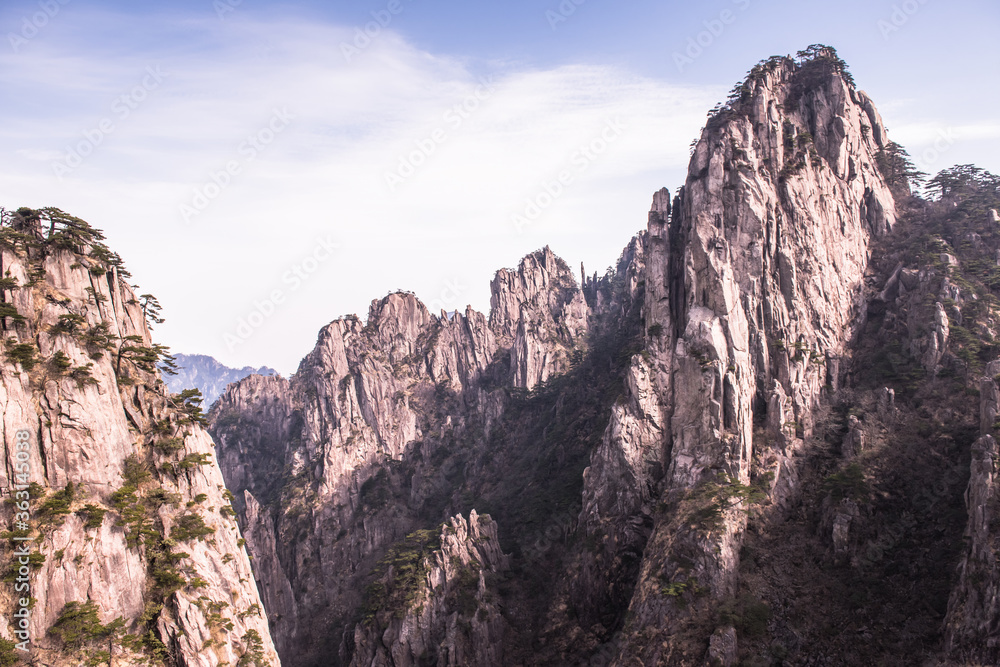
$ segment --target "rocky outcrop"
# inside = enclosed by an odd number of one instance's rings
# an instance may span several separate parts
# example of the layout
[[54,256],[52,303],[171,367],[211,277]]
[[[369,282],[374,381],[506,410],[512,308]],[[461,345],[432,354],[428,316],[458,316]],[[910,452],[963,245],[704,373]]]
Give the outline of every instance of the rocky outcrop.
[[865,449],[865,435],[860,422],[856,416],[850,415],[848,421],[848,432],[844,440],[842,447],[842,455],[847,459],[853,458],[860,454]]
[[[995,376],[988,376],[980,379],[980,434],[985,435],[992,434],[997,424],[997,419],[1000,414],[1000,387],[998,387]],[[988,368],[987,371],[992,370]]]
[[994,664],[1000,661],[1000,634],[997,629],[997,622],[1000,617],[1000,575],[996,555],[1000,545],[1000,480],[997,473],[1000,450],[994,436],[994,422],[988,418],[996,413],[997,384],[991,377],[982,379],[981,407],[982,421],[981,434],[972,447],[971,472],[965,498],[968,517],[965,533],[968,547],[959,567],[959,580],[952,593],[946,619],[946,653],[951,660],[965,664]]
[[[921,321],[911,316],[911,322],[914,326],[911,330],[911,352],[918,357],[926,370],[933,373],[940,370],[939,364],[947,346],[950,331],[948,317],[941,303],[936,301],[928,326],[927,320]],[[915,309],[911,311],[916,315],[920,309]]]
[[4,505],[4,521],[13,531],[5,546],[4,567],[14,574],[21,570],[34,602],[27,625],[18,627],[21,599],[13,584],[0,593],[0,633],[19,642],[25,639],[31,660],[50,665],[78,665],[109,652],[115,664],[234,665],[246,656],[261,665],[278,665],[249,562],[214,451],[196,405],[167,391],[155,365],[169,358],[151,339],[143,303],[130,289],[120,259],[101,242],[101,234],[82,221],[54,209],[22,210],[4,218],[0,234],[0,271],[3,275],[3,358],[0,367],[0,408],[3,425],[3,464],[0,468],[0,494],[12,502]]
[[[814,415],[830,373],[828,360],[841,357],[865,309],[860,298],[872,240],[890,230],[895,221],[893,197],[875,164],[886,134],[863,96],[847,81],[834,53],[821,50],[799,61],[776,57],[759,65],[710,120],[694,151],[686,183],[667,218],[664,194],[659,195],[649,221],[650,255],[659,259],[648,264],[649,320],[666,339],[649,347],[656,366],[672,371],[661,400],[668,417],[670,460],[666,483],[669,512],[660,516],[646,553],[639,587],[631,603],[632,635],[622,654],[640,655],[649,663],[695,660],[705,649],[700,637],[686,641],[682,629],[689,618],[733,592],[745,514],[721,499],[750,483],[754,421],[770,406],[784,413],[777,424],[772,418],[770,438],[782,444],[771,470],[778,484],[789,465],[784,460],[813,429]],[[663,595],[663,581],[672,583],[671,591],[697,589],[700,594]]]
[[355,650],[351,667],[408,667],[427,664],[449,667],[468,665],[499,667],[505,665],[504,640],[507,629],[495,588],[496,577],[509,568],[508,557],[501,552],[496,525],[488,515],[479,516],[473,509],[467,522],[461,515],[452,518],[436,532],[430,531],[413,535],[392,549],[382,562],[383,573],[371,586],[373,599],[367,617],[356,628],[354,634]]
[[588,311],[585,299],[568,266],[547,247],[523,258],[516,271],[505,269],[498,271],[492,283],[490,324],[502,346],[509,346],[514,386],[529,390],[553,376],[569,369],[573,351],[584,346],[588,320]]
[[733,626],[718,628],[712,635],[709,641],[708,660],[709,667],[731,667],[737,664],[738,658],[737,633]]
[[[372,303],[366,323],[353,316],[334,321],[320,332],[316,346],[290,380],[252,376],[230,386],[210,414],[223,470],[236,497],[280,653],[292,664],[306,664],[335,655],[347,663],[353,654],[354,620],[373,567],[391,546],[455,504],[455,475],[466,476],[503,414],[509,388],[531,389],[570,367],[572,350],[584,344],[588,312],[584,295],[564,264],[547,249],[527,256],[516,271],[501,270],[493,283],[495,310],[490,320],[468,307],[464,313],[432,315],[412,293],[396,293]],[[317,580],[336,582],[323,588],[312,585]],[[475,481],[480,494],[486,477]]]
[[625,528],[621,524],[621,520],[641,513],[647,516],[651,515],[651,504],[657,496],[663,475],[665,417],[648,363],[643,355],[635,355],[628,370],[625,401],[614,406],[611,419],[600,446],[592,455],[592,466],[584,471],[584,518],[593,531],[603,524]]

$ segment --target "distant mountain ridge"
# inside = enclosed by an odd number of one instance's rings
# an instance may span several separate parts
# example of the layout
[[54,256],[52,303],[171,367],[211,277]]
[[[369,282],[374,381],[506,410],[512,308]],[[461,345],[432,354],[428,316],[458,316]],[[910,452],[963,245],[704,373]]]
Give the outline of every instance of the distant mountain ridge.
[[165,377],[170,392],[178,393],[184,389],[198,388],[204,397],[203,405],[206,409],[219,398],[229,384],[241,380],[250,375],[278,375],[277,371],[265,366],[255,369],[249,366],[237,369],[226,366],[209,355],[189,354],[176,354],[176,362],[179,369],[177,375]]

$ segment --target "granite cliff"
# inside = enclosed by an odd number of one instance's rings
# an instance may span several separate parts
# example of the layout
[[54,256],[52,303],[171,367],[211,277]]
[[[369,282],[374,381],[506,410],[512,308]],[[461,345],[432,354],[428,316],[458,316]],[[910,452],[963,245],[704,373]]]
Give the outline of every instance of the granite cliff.
[[246,551],[196,396],[167,392],[156,365],[171,359],[164,348],[152,342],[148,324],[151,298],[133,293],[120,258],[102,242],[102,235],[86,223],[55,209],[5,211],[0,236],[3,356],[0,362],[0,393],[4,444],[0,491],[3,496],[5,582],[0,598],[0,634],[20,645],[2,642],[3,665],[17,659],[52,666],[161,664],[181,666],[278,665]]
[[[291,379],[253,376],[231,386],[211,411],[212,429],[230,489],[235,493],[280,651],[303,664],[321,664],[335,655],[346,664],[353,659],[357,623],[376,564],[392,546],[418,530],[434,530],[473,497],[484,499],[475,509],[503,508],[494,519],[522,508],[494,497],[513,488],[499,483],[501,461],[513,456],[526,469],[541,453],[524,442],[508,452],[491,447],[511,425],[507,416],[511,402],[530,403],[528,395],[582,359],[587,327],[585,297],[568,267],[546,248],[526,257],[516,270],[499,272],[493,284],[494,310],[490,318],[468,308],[464,313],[432,315],[413,294],[397,293],[372,303],[366,323],[353,316],[335,321],[321,331],[316,346]],[[582,461],[583,449],[573,454]]]
[[[817,45],[792,56],[762,60],[709,115],[681,188],[655,192],[647,222],[605,274],[580,279],[547,247],[494,275],[490,312],[431,313],[415,295],[402,291],[372,302],[366,317],[346,316],[329,323],[292,377],[250,375],[228,386],[208,415],[209,440],[193,393],[169,394],[154,369],[166,352],[149,339],[145,297],[136,298],[122,279],[121,263],[86,226],[58,211],[9,215],[3,236],[4,420],[7,466],[0,488],[16,488],[19,451],[39,478],[31,537],[39,536],[32,632],[38,656],[60,666],[110,648],[116,663],[214,664],[375,667],[486,665],[981,665],[1000,661],[997,445],[1000,398],[1000,178],[968,165],[942,171],[916,196],[919,175],[833,49]],[[17,601],[0,596],[9,621]]]
[[[922,225],[908,179],[914,176],[902,150],[892,142],[871,99],[858,89],[834,50],[816,45],[792,58],[776,57],[759,63],[711,115],[693,153],[686,183],[673,196],[665,189],[655,194],[646,230],[635,237],[606,276],[577,281],[547,247],[495,276],[490,314],[432,315],[409,293],[374,301],[366,322],[349,317],[330,324],[291,381],[251,378],[229,388],[210,417],[225,475],[238,498],[278,645],[288,664],[452,664],[454,633],[426,614],[441,603],[430,580],[409,598],[378,597],[422,641],[415,645],[387,625],[377,642],[363,619],[370,617],[372,585],[392,586],[378,560],[459,514],[489,511],[510,564],[506,576],[482,579],[480,594],[492,596],[490,632],[462,636],[485,655],[503,655],[508,664],[570,664],[592,659],[617,664],[704,664],[807,650],[797,627],[814,619],[786,617],[789,595],[754,569],[753,549],[776,549],[769,537],[790,531],[822,554],[830,582],[842,578],[859,534],[879,531],[868,496],[843,492],[837,483],[869,479],[876,421],[899,413],[891,386],[864,385],[858,360],[873,350],[872,312],[908,311],[902,351],[933,376],[948,352],[949,312],[935,306],[929,331],[918,307],[881,306],[905,269],[883,276],[885,258],[898,256],[900,205],[910,227]],[[928,646],[943,639],[927,618],[920,618]],[[953,510],[961,482],[956,477],[944,493]],[[953,568],[960,558],[954,549],[941,556]],[[937,289],[930,284],[915,292],[924,300]],[[284,467],[282,481],[261,472]]]

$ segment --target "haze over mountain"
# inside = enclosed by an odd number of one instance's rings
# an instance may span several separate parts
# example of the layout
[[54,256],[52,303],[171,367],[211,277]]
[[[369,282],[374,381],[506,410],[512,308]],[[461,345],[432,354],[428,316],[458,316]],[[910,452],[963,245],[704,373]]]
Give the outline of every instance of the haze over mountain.
[[278,372],[265,366],[255,369],[249,366],[241,369],[228,368],[209,355],[175,354],[175,361],[178,369],[176,375],[166,375],[165,380],[168,388],[171,392],[178,393],[185,389],[197,388],[202,392],[204,406],[209,407],[216,401],[228,385],[252,374],[265,375],[273,375]]

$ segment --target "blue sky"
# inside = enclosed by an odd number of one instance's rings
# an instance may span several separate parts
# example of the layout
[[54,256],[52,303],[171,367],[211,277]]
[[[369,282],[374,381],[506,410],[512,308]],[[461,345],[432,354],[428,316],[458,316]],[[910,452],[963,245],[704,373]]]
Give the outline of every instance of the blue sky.
[[596,0],[486,2],[414,0],[274,3],[261,0],[186,0],[168,3],[68,0],[5,1],[0,9],[0,146],[0,205],[59,206],[103,228],[142,288],[159,296],[168,320],[155,335],[176,351],[211,354],[229,365],[271,365],[288,374],[312,345],[319,327],[346,313],[366,314],[369,301],[398,288],[413,290],[434,309],[488,308],[491,273],[546,243],[573,265],[602,272],[643,225],[653,190],[682,184],[690,141],[696,137],[707,112],[756,61],[818,43],[834,45],[879,108],[891,133],[928,172],[966,161],[1000,173],[998,94],[1000,6],[994,2],[923,0],[825,3],[753,0],[612,3]]

